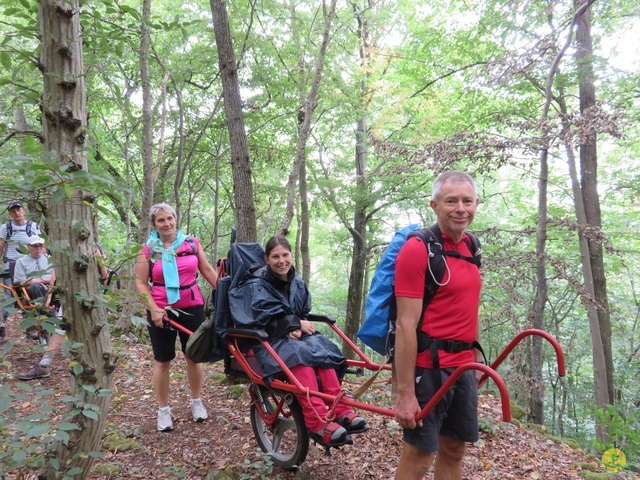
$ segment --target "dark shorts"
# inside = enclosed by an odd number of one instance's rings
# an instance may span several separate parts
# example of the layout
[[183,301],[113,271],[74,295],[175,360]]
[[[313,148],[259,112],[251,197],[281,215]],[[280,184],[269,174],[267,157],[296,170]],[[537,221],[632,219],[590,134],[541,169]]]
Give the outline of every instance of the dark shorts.
[[[478,441],[478,423],[477,408],[478,402],[475,370],[470,370],[463,373],[440,401],[444,406],[439,409],[435,407],[423,421],[423,426],[415,429],[403,429],[403,437],[405,442],[426,453],[436,452],[439,448],[438,436],[441,435],[472,443]],[[421,407],[425,406],[435,393],[433,371],[429,369],[416,368],[416,396]],[[442,385],[455,369],[451,368],[440,369]]]
[[[163,362],[172,361],[175,357],[175,350],[176,336],[179,335],[181,345],[181,349],[184,353],[189,335],[181,331],[170,329],[159,328],[152,324],[150,318],[150,312],[147,311],[148,330],[153,350],[154,358],[156,361]],[[203,305],[192,307],[182,308],[175,312],[168,310],[167,314],[169,318],[179,323],[192,332],[195,332],[205,319],[203,309]]]

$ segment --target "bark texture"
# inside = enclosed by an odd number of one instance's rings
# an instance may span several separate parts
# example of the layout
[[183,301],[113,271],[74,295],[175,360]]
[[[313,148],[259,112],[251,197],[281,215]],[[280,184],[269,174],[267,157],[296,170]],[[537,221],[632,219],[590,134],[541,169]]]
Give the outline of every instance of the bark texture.
[[[110,401],[114,366],[105,308],[100,306],[99,276],[94,256],[95,242],[93,234],[92,210],[93,194],[81,191],[69,184],[60,184],[59,188],[67,190],[63,200],[50,201],[48,209],[50,229],[49,240],[52,248],[64,314],[62,327],[66,330],[69,341],[80,346],[72,351],[73,378],[70,395],[76,399],[70,402],[66,412],[66,421],[77,424],[78,430],[69,431],[70,439],[67,443],[57,442],[55,454],[50,458],[43,476],[48,479],[58,478],[61,471],[76,479],[86,478],[94,458],[88,453],[99,450]],[[59,168],[71,172],[86,170],[85,133],[87,117],[85,104],[86,94],[82,53],[82,37],[79,19],[79,0],[64,2],[49,0],[39,0],[39,15],[42,44],[40,63],[44,81],[42,111],[45,152],[57,163]]]
[[142,142],[143,174],[143,182],[142,209],[143,215],[141,219],[141,228],[138,233],[138,243],[145,242],[150,230],[150,223],[148,217],[148,213],[154,202],[153,146],[152,115],[152,100],[150,76],[148,62],[149,64],[149,55],[150,37],[149,26],[151,14],[151,0],[144,0],[141,27],[141,41],[139,54],[141,81],[143,99],[142,116],[143,137]]
[[[604,366],[594,365],[595,369],[604,367],[606,371],[606,382],[608,399],[610,404],[615,403],[613,378],[614,372],[611,337],[612,331],[606,284],[606,280],[603,259],[603,250],[601,238],[591,238],[588,243],[594,298],[597,308],[597,313],[601,339],[604,352]],[[576,42],[576,61],[578,69],[580,112],[583,116],[588,114],[589,109],[594,108],[596,104],[595,76],[593,66],[593,49],[591,31],[591,7],[589,6],[577,19]],[[594,134],[587,136],[584,142],[580,146],[580,169],[582,198],[586,217],[586,224],[590,227],[600,231],[602,226],[598,187],[597,170],[598,166],[597,155],[597,138]],[[577,7],[584,2],[575,2]]]
[[224,2],[219,0],[210,0],[220,70],[222,79],[224,104],[230,144],[234,189],[235,212],[238,242],[255,242],[257,238],[257,232],[251,170],[239,85],[237,64],[234,52],[228,16]]
[[311,119],[316,106],[316,102],[320,86],[325,59],[331,33],[332,23],[334,19],[337,0],[331,0],[329,7],[323,2],[324,16],[325,21],[321,44],[316,58],[314,75],[310,87],[309,91],[302,108],[303,118],[299,123],[296,153],[293,163],[292,170],[287,183],[287,200],[285,217],[279,229],[281,232],[288,229],[294,216],[296,193],[298,181],[302,164],[305,160],[306,156],[306,149],[309,135],[311,128]]

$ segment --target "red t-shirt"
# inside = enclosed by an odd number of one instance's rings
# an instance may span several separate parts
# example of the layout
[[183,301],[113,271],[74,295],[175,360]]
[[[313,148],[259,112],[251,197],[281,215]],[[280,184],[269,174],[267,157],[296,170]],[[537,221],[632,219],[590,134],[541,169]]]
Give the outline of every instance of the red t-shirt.
[[[204,304],[204,299],[196,282],[198,267],[198,260],[197,253],[201,248],[198,240],[192,237],[196,248],[196,255],[189,254],[176,257],[180,286],[195,284],[190,288],[180,290],[180,299],[170,306],[177,308],[183,308],[196,306]],[[164,286],[154,284],[151,288],[151,295],[159,308],[163,308],[168,305],[166,290]],[[152,282],[164,284],[164,277],[162,267],[162,260],[160,255],[154,256],[153,269],[151,276]],[[191,246],[188,241],[184,241],[177,250],[176,254],[193,251]],[[146,258],[149,258],[149,247],[143,243],[143,251]]]
[[[426,309],[422,326],[422,331],[432,338],[470,343],[476,340],[478,327],[478,315],[481,279],[477,266],[465,260],[450,256],[445,256],[448,267],[445,271],[438,290]],[[396,297],[424,298],[425,275],[427,271],[427,254],[424,242],[412,236],[405,244],[400,251],[396,260],[394,289]],[[457,353],[452,353],[438,350],[440,367],[454,367],[474,360],[473,350],[467,350]],[[464,256],[472,256],[464,239],[456,244],[443,233],[444,250],[457,250]],[[431,353],[427,350],[417,355],[416,366],[427,368],[432,367]]]

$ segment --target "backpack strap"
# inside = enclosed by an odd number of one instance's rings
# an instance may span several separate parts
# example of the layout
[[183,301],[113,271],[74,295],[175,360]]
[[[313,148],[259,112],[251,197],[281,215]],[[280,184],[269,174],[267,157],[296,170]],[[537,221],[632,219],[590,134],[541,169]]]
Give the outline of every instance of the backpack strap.
[[[156,283],[152,282],[152,273],[154,265],[157,259],[156,257],[161,256],[160,252],[149,250],[149,255],[148,259],[149,265],[149,282],[151,285],[164,286],[164,284]],[[190,246],[190,250],[181,252],[176,254],[176,257],[180,257],[190,255],[197,255],[197,247],[193,238],[189,236],[184,240]],[[184,288],[191,288],[195,283],[191,285]]]
[[[430,338],[422,329],[425,312],[429,304],[434,297],[439,287],[446,284],[441,283],[448,268],[445,257],[449,256],[470,262],[480,268],[481,264],[481,250],[479,240],[468,232],[464,240],[472,256],[468,257],[455,250],[444,250],[444,243],[440,229],[437,223],[427,228],[416,230],[409,236],[417,236],[425,245],[428,257],[425,275],[425,286],[422,311],[417,328],[417,336],[418,354],[428,349],[432,360],[432,370],[434,386],[437,392],[442,385],[440,370],[438,350],[443,350],[448,352],[455,353],[476,348],[481,352],[486,364],[486,357],[480,344],[476,341],[468,343],[453,340]],[[441,400],[436,407],[437,414],[444,414],[444,404]]]
[[441,282],[444,277],[445,270],[448,270],[445,257],[449,256],[467,261],[475,265],[480,269],[481,263],[481,251],[479,239],[468,232],[464,240],[472,255],[471,257],[460,254],[457,250],[444,250],[444,243],[441,231],[437,223],[429,227],[416,230],[409,235],[408,238],[415,237],[419,238],[425,245],[428,257],[427,268],[425,274],[425,287],[423,299],[423,314],[419,320],[418,331],[421,331],[424,312],[436,293],[439,287],[443,285]]
[[[8,240],[12,237],[13,233],[13,223],[11,220],[6,222],[5,227],[6,225],[6,235],[5,239]],[[25,232],[28,237],[34,236],[32,228],[33,222],[29,220],[27,220],[26,225]]]

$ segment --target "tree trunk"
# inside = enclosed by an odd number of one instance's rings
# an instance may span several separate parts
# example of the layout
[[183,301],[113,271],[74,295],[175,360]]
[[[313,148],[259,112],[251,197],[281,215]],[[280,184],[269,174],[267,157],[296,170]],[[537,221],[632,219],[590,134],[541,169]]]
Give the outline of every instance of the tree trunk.
[[[537,288],[532,311],[532,328],[544,329],[544,315],[546,304],[548,300],[548,289],[546,275],[546,251],[547,229],[547,198],[548,176],[548,148],[543,148],[540,157],[540,169],[538,185],[539,189],[538,204],[538,215],[536,235],[536,257],[537,261],[536,268]],[[542,343],[540,337],[534,336],[532,341],[531,360],[531,374],[528,380],[529,402],[529,415],[534,423],[543,424],[544,420],[544,384],[542,374]]]
[[[593,365],[597,368],[606,367],[608,403],[615,403],[613,374],[614,370],[611,339],[612,331],[605,276],[602,244],[599,239],[591,239],[588,243],[590,259],[590,266],[593,283],[601,339],[604,352],[604,366]],[[588,110],[596,105],[596,97],[593,66],[593,52],[591,32],[591,8],[589,7],[577,18],[576,43],[576,61],[578,69],[580,112],[583,116]],[[586,224],[600,231],[602,225],[599,198],[597,187],[597,139],[595,134],[587,135],[585,141],[580,146],[580,166],[582,198],[586,217]],[[577,8],[583,2],[574,2]]]
[[[546,274],[547,201],[548,163],[548,149],[549,139],[543,137],[543,146],[540,153],[539,201],[538,206],[538,218],[536,235],[537,281],[537,289],[532,312],[532,327],[544,329],[544,313],[548,297]],[[533,340],[533,344],[531,364],[531,379],[529,384],[530,400],[530,409],[529,413],[534,423],[542,424],[544,419],[544,385],[542,373],[542,346],[541,339],[536,336]],[[544,125],[547,121],[551,103],[554,97],[552,89],[559,63],[572,41],[574,27],[579,16],[589,5],[582,5],[574,15],[564,45],[557,53],[548,72],[545,88],[545,102],[539,124]]]
[[306,170],[306,161],[301,164],[300,179],[300,250],[302,266],[302,270],[301,275],[305,283],[309,284],[311,273],[311,264],[309,244],[309,235],[310,231],[309,220],[309,209],[307,183]]
[[[299,228],[297,234],[299,247],[296,251],[296,265],[301,265],[301,276],[306,283],[309,284],[311,275],[311,263],[309,245],[309,213],[306,164],[307,164],[306,150],[302,152],[299,179],[300,202],[299,223]],[[304,52],[300,44],[301,33],[299,32],[298,25],[299,21],[296,14],[296,5],[294,1],[289,1],[289,9],[291,34],[296,48],[298,72],[297,93],[299,101],[299,108],[297,118],[297,128],[298,142],[304,131],[305,112],[304,108],[306,95],[305,88],[305,63]]]
[[[349,282],[349,288],[345,318],[345,335],[354,340],[363,320],[363,314],[367,257],[367,227],[368,217],[367,213],[369,190],[367,182],[368,136],[366,113],[368,109],[368,93],[369,86],[365,77],[360,83],[360,89],[358,98],[360,115],[356,123],[354,162],[355,166],[356,190],[354,202],[354,216],[353,227],[350,231],[353,239],[352,265]],[[367,28],[366,12],[368,8],[359,11],[356,4],[352,3],[359,41],[360,66],[363,71],[368,71],[371,59],[370,55],[373,39]],[[346,355],[353,355],[352,350],[345,344],[343,349]]]
[[148,213],[154,202],[153,144],[152,115],[152,99],[149,68],[149,51],[150,39],[149,26],[151,14],[151,0],[143,0],[143,6],[141,28],[141,41],[139,55],[143,103],[142,114],[143,140],[142,144],[143,178],[142,210],[143,216],[140,220],[140,228],[136,235],[138,243],[145,242],[151,227],[148,217]]
[[224,2],[220,0],[210,0],[219,64],[222,80],[225,113],[229,136],[234,188],[235,214],[238,242],[255,242],[257,238],[257,231],[250,162],[242,109],[237,68],[226,7]]
[[280,232],[288,229],[294,214],[296,188],[302,163],[306,155],[306,150],[312,115],[315,108],[317,95],[319,90],[326,53],[331,31],[332,22],[335,15],[335,11],[337,0],[332,0],[328,11],[324,5],[325,22],[321,45],[315,63],[316,67],[310,89],[303,107],[304,117],[298,130],[298,138],[295,157],[287,185],[287,200],[285,217],[279,229]]
[[[55,456],[49,459],[43,476],[48,479],[60,478],[62,473],[77,480],[87,478],[94,457],[88,453],[98,451],[107,416],[111,395],[112,375],[115,368],[105,310],[100,304],[98,268],[94,259],[93,194],[72,188],[68,185],[60,185],[61,192],[53,192],[48,211],[51,218],[49,240],[55,253],[55,264],[64,316],[62,325],[70,342],[80,346],[70,353],[74,362],[70,395],[76,399],[68,403],[64,421],[77,424],[78,429],[68,431],[70,438],[67,442],[57,442]],[[80,26],[78,0],[71,0],[65,3],[51,0],[39,0],[40,33],[42,42],[40,62],[44,81],[42,112],[45,151],[69,172],[88,169],[85,146],[87,117],[85,105],[86,91],[82,53],[82,34]]]
[[[593,360],[595,403],[600,408],[605,408],[609,400],[607,390],[607,371],[605,365],[605,352],[601,336],[597,309],[595,303],[594,282],[591,265],[591,257],[589,253],[588,242],[582,227],[579,232],[580,248],[584,285],[590,297],[584,302],[587,309],[592,343],[592,356]],[[585,208],[578,181],[573,150],[567,147],[568,157],[568,163],[574,195],[574,201],[577,219],[579,226],[586,226],[586,217]],[[603,442],[607,434],[598,422],[596,428],[596,437]]]
[[[40,229],[46,233],[48,230],[48,226],[44,224],[43,214],[44,206],[41,202],[35,199],[29,198],[28,203],[29,219],[39,224]],[[24,110],[20,104],[13,110],[15,130],[25,132],[28,130],[28,126],[24,111]],[[18,138],[17,145],[19,150],[22,155],[26,155],[25,144],[24,140]]]
[[[357,122],[355,144],[355,168],[357,188],[354,210],[354,222],[351,231],[353,242],[352,264],[349,281],[349,288],[345,318],[345,333],[349,338],[354,339],[362,321],[363,313],[367,251],[366,233],[367,223],[366,207],[365,202],[367,191],[366,179],[365,179],[367,159],[367,132],[366,121],[363,115]],[[351,350],[345,343],[344,348],[345,354],[349,354]]]

